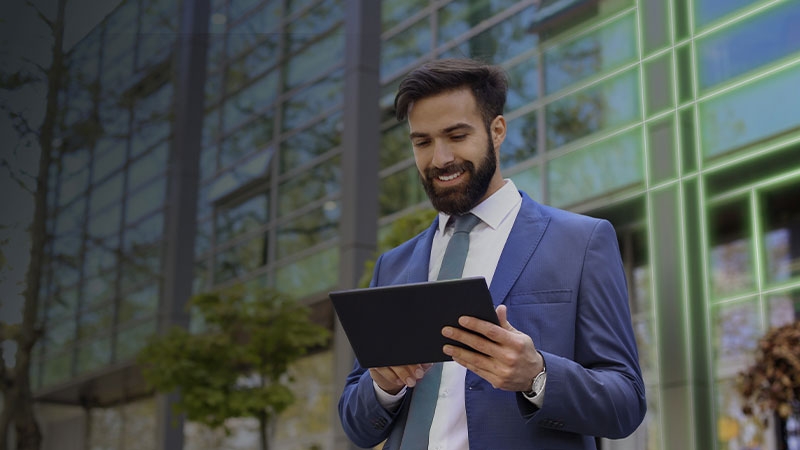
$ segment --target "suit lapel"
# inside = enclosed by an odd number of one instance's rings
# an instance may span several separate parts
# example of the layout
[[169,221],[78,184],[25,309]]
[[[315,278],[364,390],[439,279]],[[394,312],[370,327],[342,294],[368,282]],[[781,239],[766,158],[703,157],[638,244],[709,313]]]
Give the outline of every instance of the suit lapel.
[[549,217],[542,216],[535,202],[522,192],[522,204],[503,250],[493,277],[490,289],[494,305],[497,306],[503,302],[514,284],[522,273],[525,266],[531,258],[541,239],[549,223]]
[[428,281],[429,264],[433,238],[439,222],[438,214],[424,235],[419,238],[412,254],[408,269],[408,283],[423,282]]

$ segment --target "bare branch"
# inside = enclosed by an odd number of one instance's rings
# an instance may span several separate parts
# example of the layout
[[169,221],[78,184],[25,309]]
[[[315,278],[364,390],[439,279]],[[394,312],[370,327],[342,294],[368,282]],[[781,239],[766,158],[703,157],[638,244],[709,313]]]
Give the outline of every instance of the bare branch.
[[55,27],[54,21],[50,19],[30,0],[25,0],[26,4],[33,9],[34,9],[37,15],[48,27],[52,31],[54,31]]
[[[48,70],[49,69],[45,67],[29,58],[25,57],[21,57],[21,60],[31,65],[37,69],[42,75],[46,75]],[[41,81],[40,79],[36,79],[36,81]]]
[[8,161],[4,158],[0,160],[0,167],[6,168],[12,180],[19,185],[20,188],[32,195],[36,194],[24,181],[12,168]]
[[18,89],[35,82],[40,81],[39,78],[25,72],[18,71],[13,73],[0,73],[0,89],[10,91]]

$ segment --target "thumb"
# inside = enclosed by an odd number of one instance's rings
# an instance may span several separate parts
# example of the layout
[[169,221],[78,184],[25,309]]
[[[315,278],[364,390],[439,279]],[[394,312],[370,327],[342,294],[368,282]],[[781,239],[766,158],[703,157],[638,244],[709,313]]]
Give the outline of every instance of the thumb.
[[496,308],[496,312],[499,322],[500,326],[505,329],[511,331],[516,331],[516,329],[508,322],[507,317],[507,309],[506,305],[500,305]]

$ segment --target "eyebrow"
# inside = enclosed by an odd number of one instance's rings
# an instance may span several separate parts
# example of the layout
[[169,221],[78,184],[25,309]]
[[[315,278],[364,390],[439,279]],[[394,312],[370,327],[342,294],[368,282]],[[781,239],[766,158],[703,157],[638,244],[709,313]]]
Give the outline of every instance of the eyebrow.
[[[466,123],[457,123],[441,130],[442,134],[448,134],[457,131],[473,131],[474,127]],[[408,135],[410,139],[418,138],[429,137],[429,133],[417,132],[413,132]]]

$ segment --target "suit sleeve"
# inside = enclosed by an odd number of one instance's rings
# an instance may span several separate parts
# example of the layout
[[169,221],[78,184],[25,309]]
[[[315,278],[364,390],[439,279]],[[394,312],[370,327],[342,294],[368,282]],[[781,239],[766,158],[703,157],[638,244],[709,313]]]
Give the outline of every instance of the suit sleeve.
[[[374,391],[373,381],[368,370],[362,367],[356,359],[353,369],[346,379],[345,386],[338,404],[339,415],[344,431],[353,443],[363,448],[372,448],[387,438],[392,429],[392,425],[405,406],[403,403],[394,413],[388,411],[381,406]],[[376,263],[374,274],[370,287],[377,286],[377,279],[382,257]],[[408,394],[402,402],[408,401]]]
[[638,362],[638,356],[630,318],[626,282],[614,229],[608,221],[599,221],[595,226],[588,241],[580,277],[576,321],[575,352],[574,359],[543,352],[548,374],[547,389],[542,408],[538,410],[523,399],[518,399],[518,406],[526,419],[541,426],[579,434],[617,439],[628,436],[640,425],[646,411],[644,386]]

